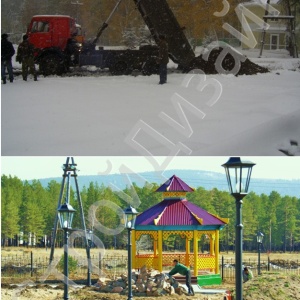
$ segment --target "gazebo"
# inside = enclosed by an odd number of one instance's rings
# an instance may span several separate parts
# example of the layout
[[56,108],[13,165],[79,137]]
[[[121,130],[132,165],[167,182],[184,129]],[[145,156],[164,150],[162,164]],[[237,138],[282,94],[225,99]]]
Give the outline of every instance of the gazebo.
[[[173,259],[177,259],[182,263],[190,267],[195,277],[196,276],[209,273],[214,274],[219,274],[219,231],[225,227],[228,222],[228,219],[218,217],[210,213],[198,206],[190,202],[186,198],[186,193],[195,191],[179,178],[174,175],[155,191],[163,193],[163,200],[159,203],[151,207],[137,216],[135,228],[132,233],[132,250],[133,255],[132,259],[134,268],[140,268],[145,265],[148,268],[153,268],[162,271],[164,266],[172,266]],[[179,235],[181,239],[185,239],[185,252],[171,252],[163,251],[163,242],[173,235],[177,236]],[[151,252],[143,253],[139,250],[137,253],[136,244],[143,235],[147,235],[151,238],[153,245]],[[199,253],[199,242],[204,234],[205,239],[209,239],[209,253]]]

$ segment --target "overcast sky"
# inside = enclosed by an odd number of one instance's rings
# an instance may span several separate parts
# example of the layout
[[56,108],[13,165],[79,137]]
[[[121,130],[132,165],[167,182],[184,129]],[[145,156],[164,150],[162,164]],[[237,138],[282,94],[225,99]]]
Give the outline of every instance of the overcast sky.
[[[158,157],[151,157],[153,158],[127,156],[123,157],[89,157],[78,156],[80,157],[73,157],[79,171],[77,175],[86,175],[109,174],[121,173],[120,168],[124,164],[133,172],[137,172],[173,169],[187,169],[213,171],[221,173],[224,173],[224,169],[221,165],[228,161],[228,157],[208,157],[202,156],[198,157],[192,156]],[[1,156],[1,174],[15,176],[22,180],[38,179],[62,176],[62,166],[66,161],[66,156],[42,157],[29,157],[25,156],[19,157],[11,157]],[[287,157],[283,156],[277,157],[240,157],[244,160],[249,160],[256,164],[253,169],[252,178],[285,179],[300,179],[300,157]]]

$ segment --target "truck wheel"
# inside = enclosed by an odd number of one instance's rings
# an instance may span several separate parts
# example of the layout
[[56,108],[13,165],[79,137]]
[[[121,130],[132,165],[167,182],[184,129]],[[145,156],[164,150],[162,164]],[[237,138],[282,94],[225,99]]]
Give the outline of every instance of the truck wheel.
[[110,71],[112,75],[127,75],[131,73],[126,62],[124,61],[117,61],[111,68],[110,66]]
[[44,76],[51,75],[60,75],[65,72],[65,68],[63,60],[58,57],[57,55],[52,54],[44,57],[40,63],[40,66],[41,72]]

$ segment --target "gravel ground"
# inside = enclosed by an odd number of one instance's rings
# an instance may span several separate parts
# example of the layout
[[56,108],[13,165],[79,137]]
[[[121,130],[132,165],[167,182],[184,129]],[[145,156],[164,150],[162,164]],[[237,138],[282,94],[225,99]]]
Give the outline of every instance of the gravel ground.
[[[277,273],[267,273],[269,274],[264,274],[248,282],[243,285],[244,300],[271,300],[295,300],[300,299],[300,275],[284,275]],[[46,300],[63,299],[63,285],[61,284],[55,287],[48,285],[40,285],[29,287],[8,286],[8,284],[2,284],[1,293],[1,299],[6,300],[10,300],[41,299]],[[128,299],[128,295],[122,295],[114,293],[100,293],[95,287],[90,287],[74,288],[70,287],[69,292],[70,300],[80,299],[89,300],[95,299],[110,300],[124,300]],[[154,297],[138,296],[134,295],[134,298],[138,298],[140,300],[155,300],[162,298],[165,300],[183,300],[187,299],[208,300],[224,300],[224,296],[220,295],[205,295],[197,294],[194,296],[176,295]],[[230,283],[219,286],[208,287],[206,288],[229,289],[234,290],[234,284]]]

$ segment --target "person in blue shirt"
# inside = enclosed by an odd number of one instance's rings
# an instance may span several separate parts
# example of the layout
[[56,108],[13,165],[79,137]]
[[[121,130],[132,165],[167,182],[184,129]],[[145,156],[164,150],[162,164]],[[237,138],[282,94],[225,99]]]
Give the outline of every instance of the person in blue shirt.
[[186,287],[187,285],[189,295],[194,295],[194,293],[191,282],[191,272],[189,268],[188,268],[184,265],[178,262],[179,261],[175,259],[173,262],[173,264],[174,268],[167,274],[170,276],[171,276],[178,273],[184,276],[186,276]]

